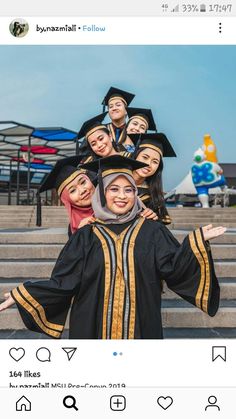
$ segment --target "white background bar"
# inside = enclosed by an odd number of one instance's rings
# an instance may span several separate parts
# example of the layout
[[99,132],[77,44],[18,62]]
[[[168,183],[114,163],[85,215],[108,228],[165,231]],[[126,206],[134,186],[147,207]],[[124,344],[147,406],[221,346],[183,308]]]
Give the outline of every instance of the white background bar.
[[[199,18],[150,18],[84,18],[72,17],[56,18],[45,17],[41,18],[25,17],[29,25],[29,32],[25,37],[19,38],[15,38],[9,31],[9,24],[16,17],[2,18],[0,28],[0,40],[1,44],[19,45],[48,44],[60,45],[67,44],[73,45],[80,44],[107,45],[130,44],[134,45],[157,44],[181,44],[185,45],[208,44],[216,45],[229,44],[236,44],[236,18],[205,18],[200,21]],[[221,22],[221,34],[218,28]]]
[[231,9],[231,14],[236,14],[236,0],[225,1],[221,0],[216,1],[206,0],[182,1],[174,0],[165,1],[149,0],[136,2],[136,0],[120,0],[116,2],[112,2],[109,0],[94,1],[96,0],[79,1],[71,0],[64,1],[56,0],[42,0],[38,3],[31,0],[11,0],[11,1],[1,1],[1,16],[9,16],[14,12],[14,17],[35,16],[42,16],[46,15],[51,16],[134,16],[160,16],[164,13],[172,13],[173,8],[179,5],[179,13],[186,10],[185,14],[197,14],[201,4],[205,4],[207,10],[210,14],[218,12],[219,15],[224,15],[225,13],[223,6],[228,6],[233,5],[226,12]]
[[[189,419],[214,418],[233,419],[235,416],[235,392],[236,388],[228,389],[220,388],[216,390],[191,388],[179,389],[170,388],[166,389],[160,387],[155,389],[125,389],[121,390],[111,389],[88,389],[84,390],[78,389],[66,390],[36,390],[24,389],[8,391],[3,389],[1,392],[1,408],[2,412],[7,412],[7,417],[12,419],[19,418],[28,418],[39,419],[53,417],[59,419],[72,418],[89,419],[94,418],[105,419],[120,418],[129,419],[133,418],[138,419],[174,418]],[[31,411],[16,411],[16,403],[19,399],[17,406],[20,408],[20,400],[22,396],[26,397],[31,404]],[[120,401],[122,396],[125,409],[122,411],[117,411],[111,410],[110,406],[114,407],[118,396]],[[63,399],[68,396],[72,396],[74,400],[68,399],[64,402],[68,405],[73,403],[78,410],[74,408],[66,408],[63,404]],[[216,400],[215,407],[210,405],[208,399],[213,396]],[[167,409],[163,409],[160,405],[161,404],[165,407],[172,403]]]
[[[205,386],[212,387],[235,386],[236,356],[236,340],[167,340],[103,341],[69,340],[65,341],[45,340],[23,340],[19,341],[15,340],[1,341],[0,358],[1,373],[0,378],[0,386],[7,388],[25,384],[29,385],[46,382],[63,384],[72,383],[84,384],[88,383],[109,386],[110,383],[135,387],[156,387]],[[25,352],[23,357],[18,362],[9,355],[10,348],[22,348]],[[63,347],[73,347],[78,348],[69,362]],[[28,375],[25,371],[37,374],[34,376]],[[40,352],[36,352],[42,347],[48,348]],[[216,358],[213,362],[212,352]],[[226,346],[226,350],[221,348]]]

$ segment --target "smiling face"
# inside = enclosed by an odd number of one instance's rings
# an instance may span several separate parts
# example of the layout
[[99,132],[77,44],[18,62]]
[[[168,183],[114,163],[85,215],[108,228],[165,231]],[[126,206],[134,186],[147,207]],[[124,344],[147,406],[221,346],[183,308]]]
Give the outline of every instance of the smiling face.
[[117,215],[123,215],[129,212],[133,208],[135,200],[135,190],[133,186],[126,177],[120,175],[107,187],[105,192],[106,204],[107,208],[113,213]]
[[68,190],[70,200],[76,205],[80,207],[87,207],[91,205],[91,199],[95,189],[95,187],[87,176],[83,174],[79,174],[75,179],[66,186],[67,192]]
[[141,119],[137,117],[134,117],[128,122],[127,127],[127,133],[129,134],[144,133],[147,131],[148,127],[147,123],[146,123]]
[[104,131],[102,130],[98,130],[89,136],[87,140],[91,148],[95,154],[101,157],[107,157],[112,155],[116,153],[113,147],[112,142],[111,136]]
[[161,157],[159,153],[156,151],[150,148],[145,148],[140,152],[136,158],[136,160],[144,163],[148,164],[148,166],[137,170],[136,171],[139,177],[146,178],[151,176],[154,175],[158,168],[160,164]]
[[120,99],[116,98],[109,100],[108,109],[109,115],[112,121],[116,122],[117,121],[123,121],[125,124],[126,110],[125,105],[123,101]]

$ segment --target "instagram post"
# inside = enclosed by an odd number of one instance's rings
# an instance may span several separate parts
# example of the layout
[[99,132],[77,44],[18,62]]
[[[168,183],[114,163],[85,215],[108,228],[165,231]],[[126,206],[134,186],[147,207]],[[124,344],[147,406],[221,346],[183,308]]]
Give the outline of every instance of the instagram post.
[[[167,327],[167,337],[185,337],[234,337],[234,328],[226,309],[233,309],[234,261],[233,244],[235,204],[233,149],[235,82],[236,51],[234,46],[119,46],[1,46],[2,54],[9,66],[14,55],[19,54],[16,71],[12,68],[1,69],[9,76],[9,85],[3,80],[9,105],[3,99],[5,118],[1,124],[2,174],[4,210],[10,197],[11,204],[1,222],[9,228],[0,231],[7,242],[4,246],[6,257],[2,261],[2,289],[10,308],[1,311],[2,338],[37,338],[30,330],[52,338],[67,337],[78,339],[162,339],[161,301]],[[110,174],[130,171],[129,164],[134,164],[134,183],[128,193],[132,196],[138,185],[136,209],[124,199],[112,201],[119,188],[111,186],[111,208],[107,211],[106,195],[100,193],[104,171]],[[102,59],[94,69],[94,61],[104,56],[117,61],[115,75],[111,76]],[[162,242],[160,253],[151,246],[154,225],[158,226],[156,242]],[[117,273],[128,275],[120,289],[115,282]],[[141,164],[151,160],[153,167],[144,167],[127,159],[134,155]],[[78,173],[77,166],[82,168],[78,198],[75,190]],[[134,250],[130,251],[125,237],[124,231],[129,233]],[[37,199],[41,199],[41,219],[37,221]],[[137,224],[134,243],[128,225]],[[19,213],[19,220],[10,217],[11,206]],[[214,263],[210,251],[210,239],[214,239],[212,250],[216,254]],[[119,255],[116,236],[120,238],[122,255]],[[100,158],[113,158],[104,162],[105,167],[99,166]],[[11,161],[11,185],[7,159]],[[145,234],[146,224],[151,226],[150,233]],[[147,78],[142,89],[142,72]],[[124,63],[131,70],[122,72]],[[64,61],[75,64],[68,69]],[[164,281],[174,293],[170,293],[164,285]],[[33,215],[29,202],[36,207]],[[111,226],[111,230],[103,229],[104,224]],[[28,166],[33,171],[28,179]],[[70,323],[65,323],[70,310]],[[97,218],[101,224],[96,231]],[[230,177],[225,179],[224,168]],[[32,120],[25,120],[29,113]],[[175,241],[182,240],[181,247]],[[220,55],[222,64],[217,61]]]
[[[159,18],[115,19],[12,17],[3,19],[4,40],[1,44],[0,162],[0,295],[1,393],[4,405],[13,418],[24,414],[35,418],[54,413],[61,417],[78,414],[85,419],[93,416],[111,418],[115,415],[161,417],[232,417],[235,386],[233,377],[236,330],[236,150],[235,142],[236,56],[234,18],[225,19],[233,10],[233,6],[195,5],[175,5],[161,4]],[[168,13],[180,14],[179,23],[167,19]],[[123,32],[120,38],[117,34],[123,23]]]

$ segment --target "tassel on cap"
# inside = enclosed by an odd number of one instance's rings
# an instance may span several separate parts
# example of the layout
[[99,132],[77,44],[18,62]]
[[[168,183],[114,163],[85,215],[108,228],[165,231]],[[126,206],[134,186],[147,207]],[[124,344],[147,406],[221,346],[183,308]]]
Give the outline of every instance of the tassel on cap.
[[98,178],[99,191],[101,202],[102,207],[105,207],[106,203],[106,200],[104,190],[103,180],[102,176],[102,172],[100,163],[100,159],[99,161]]

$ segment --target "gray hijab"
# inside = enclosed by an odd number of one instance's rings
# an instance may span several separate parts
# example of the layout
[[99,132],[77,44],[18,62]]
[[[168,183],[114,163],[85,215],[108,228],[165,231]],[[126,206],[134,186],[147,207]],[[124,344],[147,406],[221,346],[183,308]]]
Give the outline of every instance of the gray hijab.
[[123,176],[131,183],[135,190],[135,200],[134,205],[131,210],[127,213],[122,215],[115,214],[109,210],[106,206],[102,208],[101,201],[99,192],[99,188],[98,184],[92,197],[92,209],[93,207],[95,217],[104,222],[108,224],[123,224],[128,222],[132,220],[143,210],[143,206],[142,202],[138,196],[138,192],[137,187],[133,178],[131,175],[122,173],[118,174],[111,174],[105,177],[103,181],[104,192],[108,186],[119,176]]

